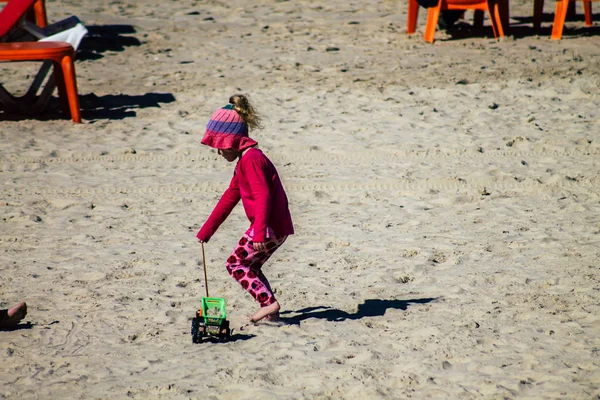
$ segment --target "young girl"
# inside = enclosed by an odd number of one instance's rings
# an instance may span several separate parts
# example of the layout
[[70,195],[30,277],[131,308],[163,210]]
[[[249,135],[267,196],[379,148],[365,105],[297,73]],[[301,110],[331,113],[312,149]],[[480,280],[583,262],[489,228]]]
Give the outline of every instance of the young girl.
[[260,309],[249,318],[252,323],[264,318],[275,319],[279,316],[280,305],[275,298],[269,283],[260,268],[294,231],[286,194],[274,166],[268,158],[256,147],[258,143],[248,136],[248,131],[260,127],[260,119],[246,97],[242,95],[234,95],[229,100],[229,104],[218,110],[212,115],[201,143],[216,149],[220,155],[229,162],[237,161],[232,180],[211,214],[196,236],[201,243],[207,243],[241,198],[246,215],[251,225],[241,238],[226,262],[227,271],[260,305]]

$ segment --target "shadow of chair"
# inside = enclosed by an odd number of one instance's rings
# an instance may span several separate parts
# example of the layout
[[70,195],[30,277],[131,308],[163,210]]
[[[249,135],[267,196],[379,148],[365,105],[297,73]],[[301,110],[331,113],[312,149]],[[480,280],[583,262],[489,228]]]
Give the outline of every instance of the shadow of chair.
[[[359,304],[355,313],[351,313],[330,307],[322,306],[305,308],[295,311],[285,311],[281,313],[281,321],[285,323],[294,324],[298,324],[302,321],[310,318],[325,319],[328,321],[334,321],[355,320],[367,317],[383,316],[388,309],[393,309],[406,310],[412,304],[426,304],[438,300],[435,298],[423,298],[421,299],[399,300],[369,299],[365,300],[363,304]],[[292,313],[300,314],[290,317],[282,317]]]
[[[551,36],[551,40],[560,40],[564,29],[564,25],[567,18],[567,14],[572,13],[574,14],[575,0],[556,0],[556,4],[552,29]],[[543,14],[544,0],[534,0],[534,14],[533,25],[535,30],[539,30],[541,26],[542,16]],[[593,0],[583,0],[584,16],[586,26],[592,26],[592,11],[591,4]]]
[[[161,108],[162,104],[168,104],[176,101],[176,98],[170,93],[149,93],[138,95],[129,95],[123,94],[98,96],[92,93],[79,96],[81,117],[92,124],[100,120],[121,120],[127,118],[132,118],[137,116],[136,110],[148,108]],[[29,115],[29,118],[33,118],[40,121],[55,120],[61,118],[61,104],[56,98],[52,98],[49,103],[47,110],[43,114]],[[0,112],[0,121],[13,121],[22,119],[22,115],[9,114]]]
[[89,60],[96,60],[103,57],[103,53],[108,51],[115,52],[119,52],[124,51],[127,47],[138,46],[142,44],[140,40],[128,34],[136,33],[135,28],[131,25],[96,25],[86,26],[88,33],[78,52],[78,60],[84,61]]
[[170,93],[149,93],[141,95],[124,95],[126,94],[98,96],[92,93],[80,97],[81,101],[82,114],[85,119],[91,121],[104,119],[117,120],[136,116],[136,109],[153,108],[160,108],[162,104],[167,104],[176,101],[175,97]]

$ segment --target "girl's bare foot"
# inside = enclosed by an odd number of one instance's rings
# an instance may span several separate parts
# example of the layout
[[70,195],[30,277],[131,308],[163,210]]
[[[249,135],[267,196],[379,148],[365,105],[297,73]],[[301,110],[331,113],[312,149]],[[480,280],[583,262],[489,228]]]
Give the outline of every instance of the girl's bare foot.
[[257,322],[263,319],[268,319],[272,321],[278,319],[279,315],[280,306],[278,302],[275,302],[270,305],[265,307],[261,307],[255,314],[250,317],[250,322]]
[[21,302],[7,310],[3,310],[3,312],[0,312],[0,327],[4,328],[8,328],[17,326],[20,321],[27,315],[27,307],[25,302]]
[[27,312],[27,307],[25,302],[21,302],[8,310],[8,316],[12,318],[13,317],[17,318],[20,320],[24,318],[26,316]]

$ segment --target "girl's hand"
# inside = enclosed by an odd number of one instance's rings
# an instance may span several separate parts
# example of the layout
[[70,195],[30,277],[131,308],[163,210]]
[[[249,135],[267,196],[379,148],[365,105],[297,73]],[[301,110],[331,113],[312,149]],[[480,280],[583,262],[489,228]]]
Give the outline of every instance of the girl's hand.
[[264,242],[254,242],[253,245],[253,249],[258,252],[262,252],[266,251],[266,246]]

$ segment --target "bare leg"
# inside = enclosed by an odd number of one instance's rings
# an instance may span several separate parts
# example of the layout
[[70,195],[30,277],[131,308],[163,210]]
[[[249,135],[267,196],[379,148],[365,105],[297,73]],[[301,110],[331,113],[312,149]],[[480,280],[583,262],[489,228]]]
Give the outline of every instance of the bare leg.
[[287,236],[275,238],[268,238],[266,244],[267,250],[263,251],[254,251],[252,239],[249,235],[244,235],[240,240],[227,260],[226,265],[227,270],[232,277],[260,304],[261,308],[249,318],[250,322],[255,322],[265,319],[273,321],[277,320],[279,316],[280,305],[276,300],[269,282],[261,269],[262,265],[266,262],[276,249],[284,243]]
[[25,302],[21,302],[7,310],[1,310],[4,312],[0,312],[0,328],[6,328],[15,327],[27,314],[27,306]]
[[277,301],[268,306],[262,307],[254,314],[250,317],[250,322],[257,322],[263,319],[267,319],[273,321],[277,320],[279,316],[280,305]]

